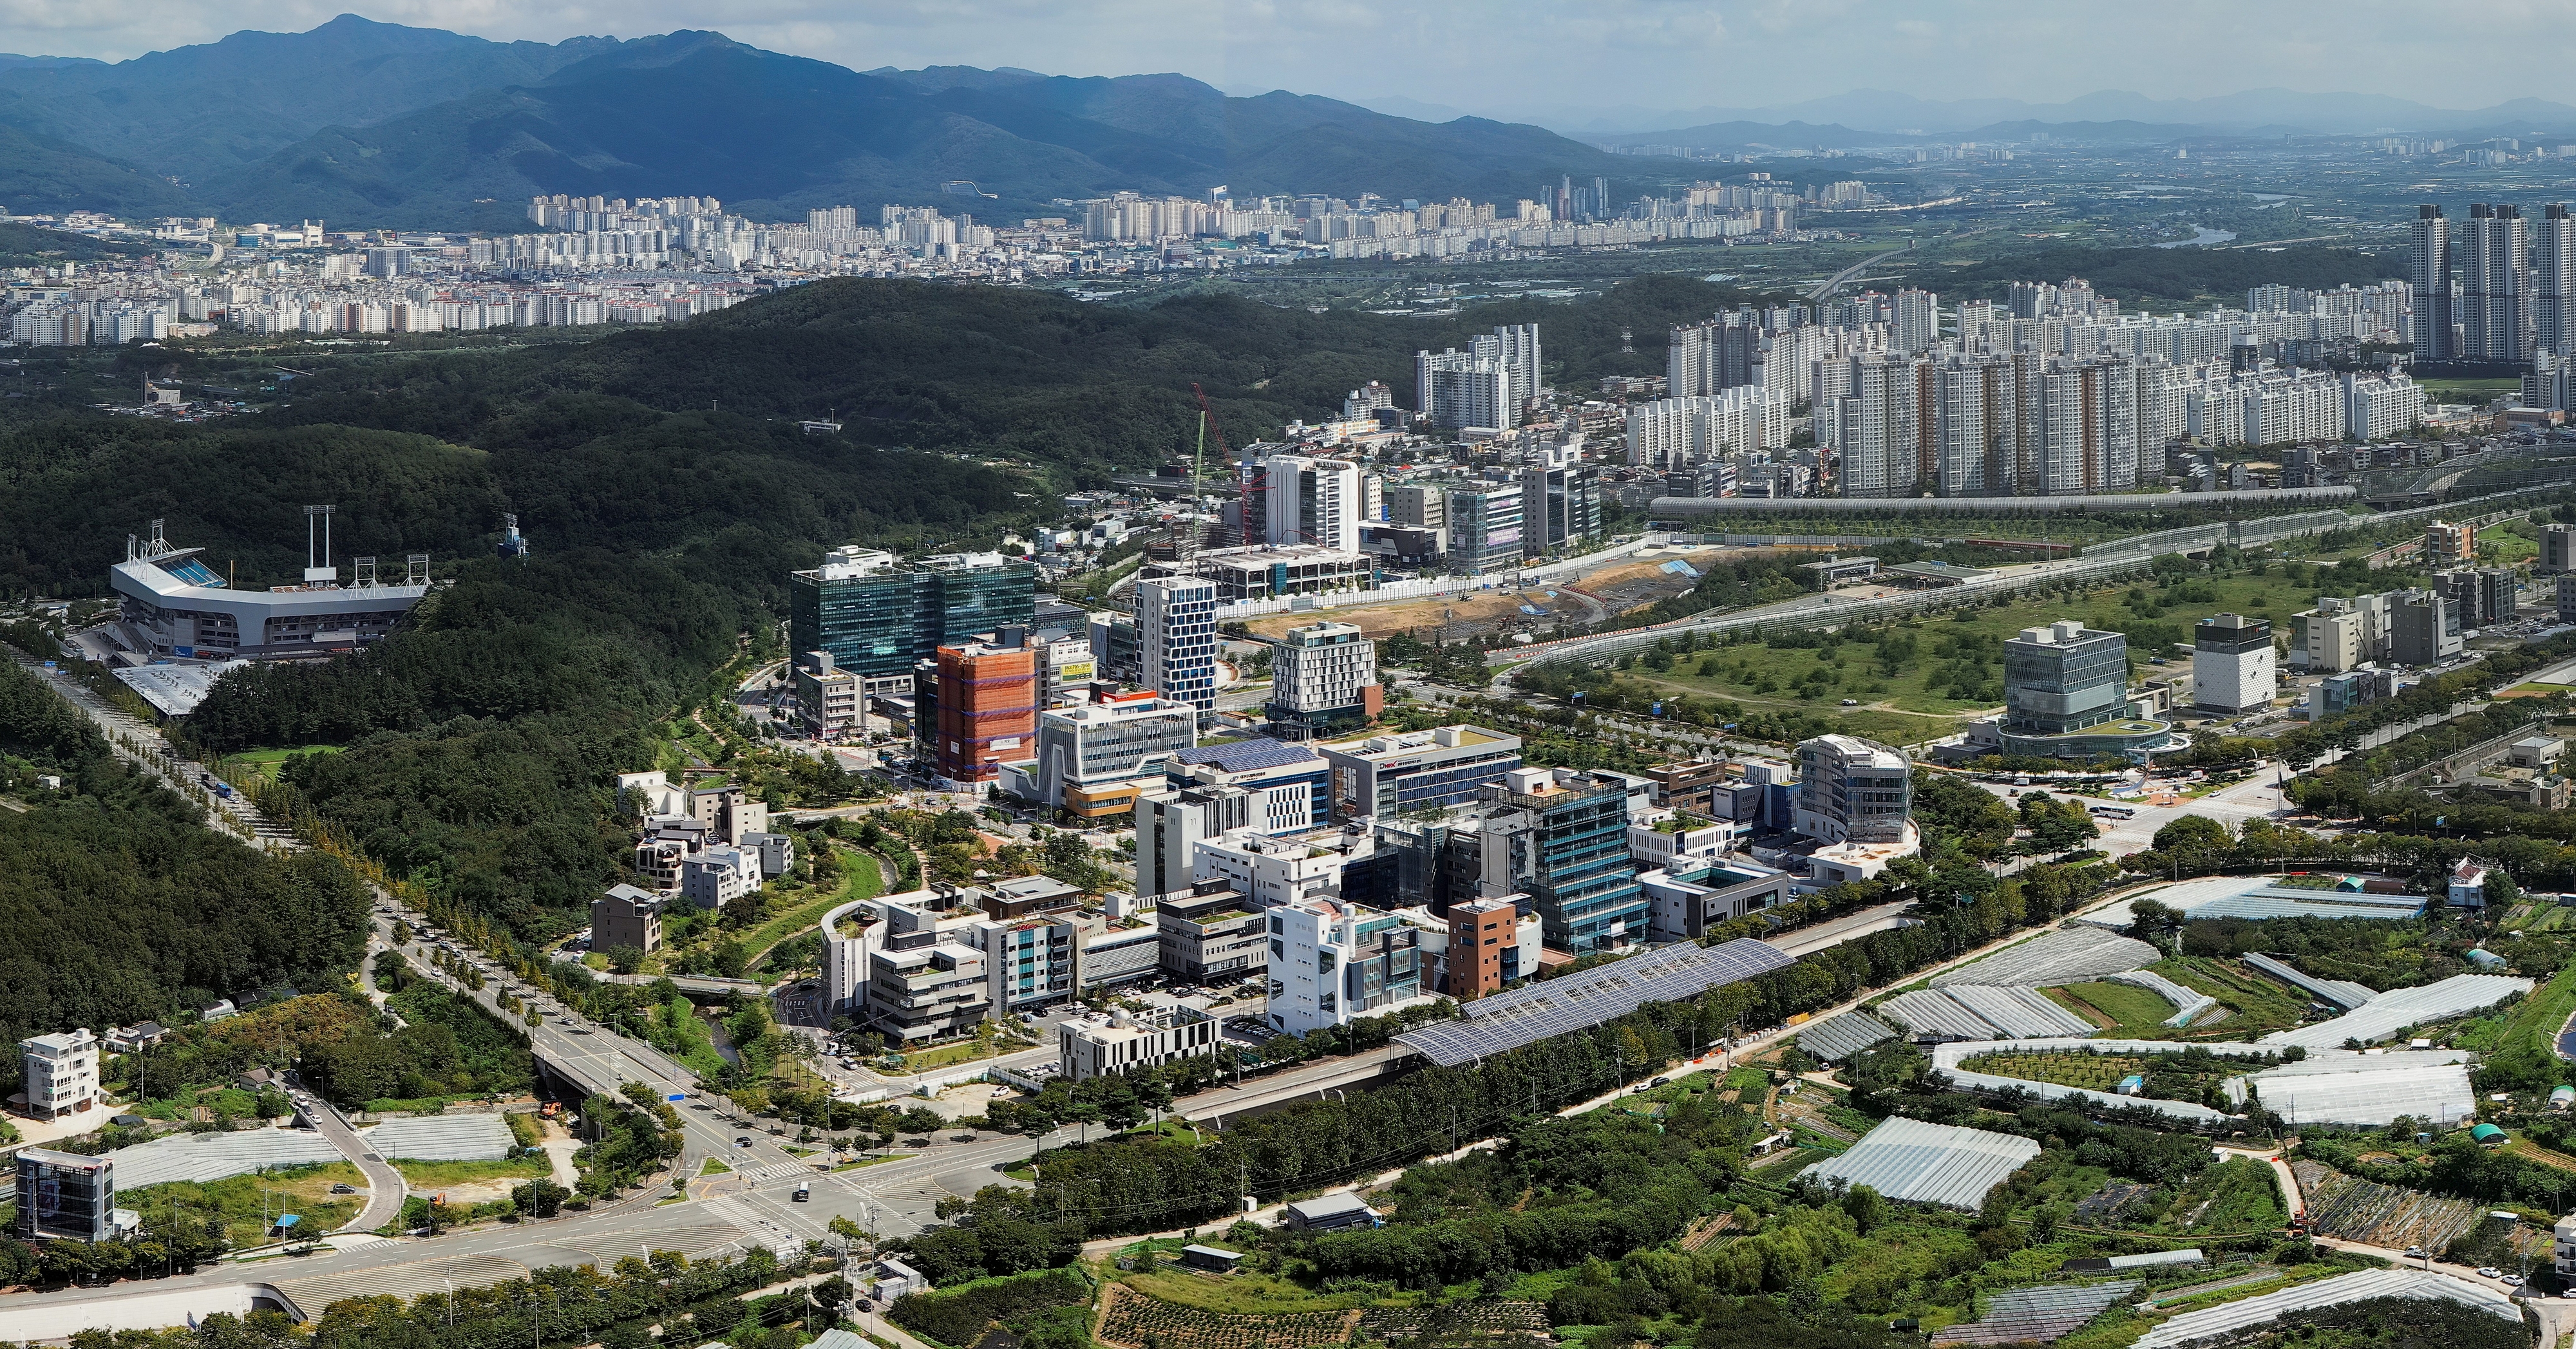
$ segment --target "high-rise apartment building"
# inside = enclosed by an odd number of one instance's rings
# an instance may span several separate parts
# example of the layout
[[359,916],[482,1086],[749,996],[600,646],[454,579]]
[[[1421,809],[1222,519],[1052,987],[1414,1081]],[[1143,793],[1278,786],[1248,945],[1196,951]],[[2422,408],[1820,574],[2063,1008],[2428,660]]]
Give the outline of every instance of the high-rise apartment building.
[[1669,397],[1675,399],[1699,397],[1761,382],[1762,332],[1751,311],[1737,311],[1697,324],[1670,329],[1667,362]]
[[1363,516],[1362,474],[1358,465],[1347,461],[1278,454],[1268,459],[1264,498],[1268,542],[1273,545],[1309,544],[1345,553],[1359,551]]
[[2548,204],[2531,240],[2531,314],[2534,349],[2568,357],[2576,340],[2576,221],[2565,202]]
[[2411,295],[2411,338],[2415,361],[2443,361],[2455,358],[2453,287],[2448,224],[2439,205],[2422,205],[2412,227],[2409,276]]
[[1191,577],[1171,577],[1140,581],[1136,587],[1136,614],[1140,651],[1141,681],[1165,698],[1186,702],[1204,713],[1214,710],[1217,642],[1214,613],[1217,603],[1215,582]]
[[865,694],[903,691],[919,661],[930,658],[939,646],[1030,621],[1034,611],[1035,565],[997,553],[939,555],[907,563],[887,552],[850,546],[831,551],[818,568],[789,574],[791,650],[829,652],[837,668],[858,676]]
[[1517,409],[1512,396],[1512,374],[1499,358],[1451,349],[1435,354],[1426,350],[1416,353],[1417,410],[1436,427],[1447,430],[1502,430],[1518,425]]
[[1629,464],[1668,470],[1682,468],[1757,450],[1779,448],[1788,444],[1792,395],[1762,386],[1742,386],[1703,396],[1678,397],[1632,405],[1626,413],[1626,459]]
[[1480,336],[1474,340],[1475,353],[1480,356],[1490,355],[1502,365],[1510,379],[1507,426],[1517,425],[1523,409],[1544,390],[1542,349],[1538,324],[1500,325],[1489,336]]
[[1873,741],[1837,734],[1808,739],[1797,746],[1799,769],[1798,795],[1793,817],[1796,832],[1829,843],[1897,843],[1904,840],[1911,807],[1911,764],[1901,752]]
[[1896,350],[1906,353],[1918,353],[1936,346],[1940,339],[1940,319],[1939,298],[1935,292],[1909,287],[1896,292],[1894,308],[1894,334]]
[[1272,646],[1273,695],[1267,709],[1270,720],[1293,737],[1302,738],[1373,720],[1383,708],[1383,691],[1377,680],[1376,645],[1353,624],[1325,621],[1287,630]]
[[2194,706],[2203,710],[2232,714],[2270,706],[2278,691],[2275,644],[2269,622],[2224,612],[2195,625],[2192,681]]
[[2520,361],[2529,356],[2530,284],[2528,231],[2518,207],[2507,204],[2472,204],[2468,223],[2460,238],[2459,261],[2463,281],[2459,317],[2461,359],[2501,362]]

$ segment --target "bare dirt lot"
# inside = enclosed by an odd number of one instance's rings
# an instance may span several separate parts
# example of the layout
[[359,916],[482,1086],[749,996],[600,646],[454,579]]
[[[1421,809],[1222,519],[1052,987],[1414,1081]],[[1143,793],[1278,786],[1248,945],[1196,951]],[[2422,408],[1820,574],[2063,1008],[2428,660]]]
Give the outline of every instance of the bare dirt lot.
[[[1263,617],[1247,624],[1256,636],[1274,636],[1325,617],[1359,626],[1373,640],[1406,631],[1427,640],[1444,629],[1450,641],[1499,631],[1538,631],[1559,623],[1587,624],[1688,591],[1697,581],[1692,575],[1664,570],[1664,564],[1679,558],[1701,571],[1708,562],[1732,556],[1752,556],[1779,550],[1706,548],[1680,552],[1660,550],[1644,557],[1629,557],[1571,580],[1514,590],[1501,587],[1384,604],[1287,613]],[[1524,606],[1541,610],[1536,615],[1524,611]]]

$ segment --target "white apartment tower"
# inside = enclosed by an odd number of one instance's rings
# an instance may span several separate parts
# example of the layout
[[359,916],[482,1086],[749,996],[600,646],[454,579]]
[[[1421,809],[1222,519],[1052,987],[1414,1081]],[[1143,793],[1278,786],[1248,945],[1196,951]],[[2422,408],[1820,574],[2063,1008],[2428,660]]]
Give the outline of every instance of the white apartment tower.
[[1499,430],[1518,425],[1517,407],[1512,398],[1512,376],[1499,358],[1451,349],[1435,354],[1426,350],[1416,353],[1417,411],[1435,426],[1447,430]]
[[2461,240],[2460,261],[2463,281],[2459,318],[2463,359],[2518,362],[2528,355],[2530,277],[2527,228],[2518,207],[2507,204],[2471,204],[2469,225]]
[[1933,292],[1911,287],[1899,290],[1895,298],[1895,346],[1898,351],[1911,354],[1926,351],[1937,345],[1940,339],[1940,316],[1938,295]]
[[1213,711],[1215,700],[1216,637],[1214,612],[1217,603],[1215,582],[1195,577],[1174,577],[1140,581],[1136,587],[1137,622],[1143,680],[1165,698],[1188,703],[1201,712]]
[[2571,343],[2576,343],[2576,220],[2565,203],[2551,203],[2544,208],[2544,215],[2532,237],[2531,264],[2533,340],[2536,349],[2567,357]]
[[2450,242],[2447,222],[2439,205],[2421,205],[2412,227],[2409,278],[2411,294],[2411,336],[2414,358],[2419,361],[2451,360],[2457,355],[2454,334],[2454,293],[2451,275]]
[[1279,454],[1268,459],[1265,496],[1267,541],[1273,545],[1309,544],[1347,553],[1359,552],[1364,507],[1362,474],[1359,466],[1348,461]]

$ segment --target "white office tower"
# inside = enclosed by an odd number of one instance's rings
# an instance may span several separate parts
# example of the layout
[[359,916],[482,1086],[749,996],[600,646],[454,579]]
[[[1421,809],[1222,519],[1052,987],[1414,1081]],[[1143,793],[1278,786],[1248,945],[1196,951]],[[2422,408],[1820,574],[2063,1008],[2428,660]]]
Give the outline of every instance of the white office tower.
[[1143,681],[1165,698],[1189,703],[1203,713],[1214,710],[1217,637],[1215,630],[1216,585],[1212,581],[1191,577],[1173,577],[1141,581],[1136,588],[1136,611]]
[[1745,386],[1702,397],[1674,398],[1630,406],[1627,413],[1627,463],[1664,470],[1682,468],[1726,455],[1787,445],[1792,398],[1782,392],[1758,386]]
[[2544,216],[2532,238],[2531,263],[2533,341],[2536,350],[2566,355],[2570,343],[2576,343],[2576,221],[2565,203],[2554,203],[2544,207]]
[[1848,498],[1892,498],[1918,495],[1932,447],[1932,368],[1930,362],[1873,355],[1820,362],[1833,395],[1814,404],[1814,421],[1818,443],[1840,451],[1841,495]]
[[2449,231],[2439,205],[2421,205],[2412,229],[2409,275],[2411,298],[2411,337],[2414,359],[2421,361],[2443,361],[2455,358],[2453,298]]
[[1718,316],[1706,322],[1671,329],[1667,363],[1669,396],[1677,399],[1704,396],[1758,382],[1762,363],[1762,333],[1755,319],[1747,310]]
[[1518,424],[1517,410],[1512,397],[1512,376],[1499,358],[1448,349],[1440,353],[1417,352],[1417,411],[1440,429],[1502,431]]
[[1909,827],[1911,794],[1910,763],[1904,754],[1884,744],[1840,734],[1830,734],[1801,742],[1796,749],[1799,766],[1798,792],[1791,825],[1797,832],[1825,842],[1896,843],[1905,839]]
[[1940,341],[1940,313],[1938,295],[1928,290],[1904,288],[1894,298],[1895,349],[1907,353],[1919,353],[1930,349]]
[[2192,674],[2194,707],[2231,714],[2270,706],[2277,693],[2276,655],[2272,629],[2266,621],[2223,612],[2196,625]]
[[2527,228],[2517,206],[2472,204],[2469,223],[2460,241],[2459,260],[2464,284],[2460,301],[2461,359],[2488,361],[2517,361],[2527,357],[2530,283]]
[[1266,540],[1274,546],[1309,544],[1342,552],[1359,552],[1363,507],[1362,472],[1356,464],[1347,461],[1278,454],[1266,460]]

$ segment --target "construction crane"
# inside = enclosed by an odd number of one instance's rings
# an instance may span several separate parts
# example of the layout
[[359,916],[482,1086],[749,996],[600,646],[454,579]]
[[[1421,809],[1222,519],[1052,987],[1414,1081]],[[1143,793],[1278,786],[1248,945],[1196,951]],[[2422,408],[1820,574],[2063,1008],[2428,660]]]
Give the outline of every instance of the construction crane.
[[[1266,486],[1266,473],[1257,465],[1248,460],[1237,468],[1241,489],[1239,504],[1242,525],[1241,538],[1244,546],[1253,546],[1259,542],[1258,512]],[[1202,451],[1206,434],[1214,434],[1221,463],[1230,459],[1230,451],[1211,403],[1201,386],[1194,382],[1192,388],[1201,412]],[[1194,475],[1193,496],[1197,495],[1199,485]]]

